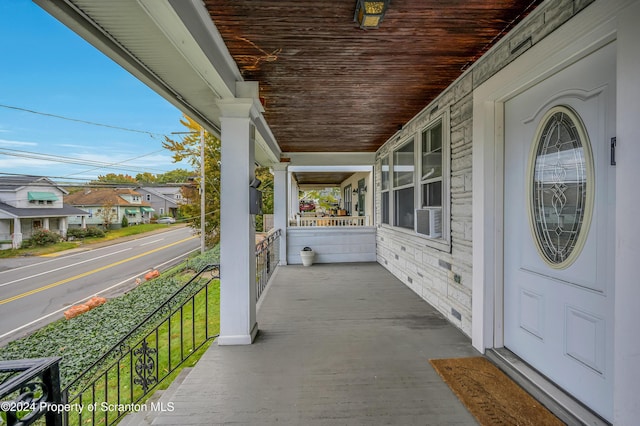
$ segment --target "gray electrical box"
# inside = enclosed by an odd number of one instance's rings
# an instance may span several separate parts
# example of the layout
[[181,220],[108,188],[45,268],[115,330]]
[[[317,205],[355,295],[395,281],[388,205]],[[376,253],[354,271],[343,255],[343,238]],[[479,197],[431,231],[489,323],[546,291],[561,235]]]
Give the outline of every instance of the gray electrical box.
[[250,187],[250,214],[257,215],[262,214],[262,192],[255,188]]

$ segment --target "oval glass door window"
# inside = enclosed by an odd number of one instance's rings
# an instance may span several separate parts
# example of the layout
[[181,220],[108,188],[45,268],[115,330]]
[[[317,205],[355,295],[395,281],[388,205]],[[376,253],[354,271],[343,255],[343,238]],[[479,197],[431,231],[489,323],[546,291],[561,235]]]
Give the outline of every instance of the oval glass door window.
[[573,109],[565,106],[557,106],[552,108],[544,115],[537,130],[530,158],[528,193],[530,202],[529,215],[531,229],[539,253],[549,266],[559,269],[565,268],[572,264],[580,253],[590,225],[594,186],[592,153],[587,134],[581,119]]

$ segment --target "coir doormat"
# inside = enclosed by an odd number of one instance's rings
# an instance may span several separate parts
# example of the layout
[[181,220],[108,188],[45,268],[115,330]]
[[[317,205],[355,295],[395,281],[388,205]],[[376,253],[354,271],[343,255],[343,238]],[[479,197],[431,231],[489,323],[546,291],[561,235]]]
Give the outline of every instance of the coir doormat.
[[564,425],[562,422],[506,375],[485,358],[481,357],[445,359],[434,359],[429,362],[466,407],[475,417],[481,425],[527,425],[536,426],[543,425],[547,426]]

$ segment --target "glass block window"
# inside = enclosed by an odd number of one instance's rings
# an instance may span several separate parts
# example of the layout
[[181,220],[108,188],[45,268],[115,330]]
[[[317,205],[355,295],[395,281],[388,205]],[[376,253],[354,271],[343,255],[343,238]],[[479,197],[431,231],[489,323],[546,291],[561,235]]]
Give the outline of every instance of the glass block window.
[[580,119],[572,109],[564,106],[558,106],[551,109],[542,119],[534,143],[531,160],[530,199],[530,217],[532,229],[538,250],[546,261],[553,266],[560,268],[570,265],[577,256],[586,235],[586,218],[590,216],[591,202],[593,187],[591,153],[586,131]]

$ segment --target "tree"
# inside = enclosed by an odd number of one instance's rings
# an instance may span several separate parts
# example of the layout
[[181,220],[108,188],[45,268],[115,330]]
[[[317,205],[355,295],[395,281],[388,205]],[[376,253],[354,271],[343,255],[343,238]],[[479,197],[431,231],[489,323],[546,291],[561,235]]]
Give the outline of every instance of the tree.
[[205,197],[205,238],[207,245],[212,246],[218,243],[219,239],[220,211],[220,170],[221,148],[220,140],[209,132],[204,131],[205,147],[205,181],[203,185],[199,176],[200,164],[200,134],[201,126],[189,117],[184,116],[180,123],[186,127],[189,133],[184,135],[179,142],[166,136],[162,146],[171,151],[174,162],[186,160],[199,174],[193,179],[194,185],[190,187],[186,185],[183,189],[183,197],[192,201],[179,207],[181,216],[191,220],[191,227],[199,230],[201,222],[200,200],[198,189],[203,186]]
[[340,188],[336,187],[329,187],[322,190],[316,190],[302,191],[301,198],[304,199],[309,199],[313,200],[318,206],[326,210],[334,208],[338,202],[340,195]]
[[157,175],[157,183],[184,183],[188,182],[190,178],[194,177],[197,173],[180,168],[161,174]]
[[273,176],[268,167],[258,167],[255,171],[255,177],[261,181],[261,185],[258,189],[262,191],[262,207],[263,215],[256,216],[256,231],[265,231],[263,219],[265,214],[273,214],[273,192],[274,188],[273,183]]
[[110,173],[104,175],[99,175],[97,180],[94,180],[89,183],[93,184],[135,184],[137,183],[136,179],[129,175]]
[[139,183],[148,184],[157,182],[158,179],[156,175],[152,173],[148,172],[143,172],[145,173],[138,173],[135,178],[135,180]]
[[99,215],[102,218],[104,229],[107,230],[117,217],[117,212],[115,208],[113,203],[107,202],[101,208]]

